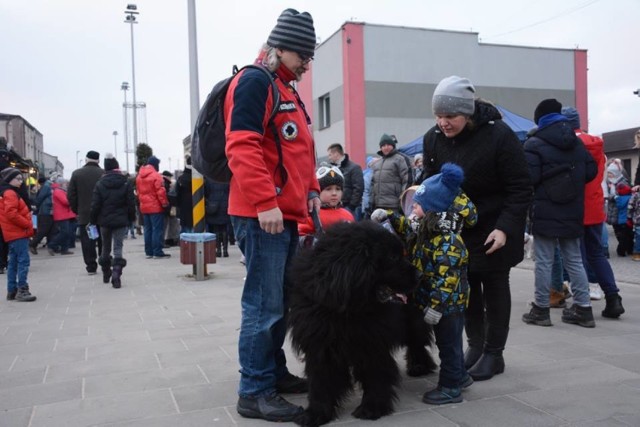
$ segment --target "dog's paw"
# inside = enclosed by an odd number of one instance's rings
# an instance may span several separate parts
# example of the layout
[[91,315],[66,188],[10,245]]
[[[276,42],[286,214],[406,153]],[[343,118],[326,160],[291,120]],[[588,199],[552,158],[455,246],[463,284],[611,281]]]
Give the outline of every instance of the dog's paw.
[[366,404],[363,402],[351,413],[355,418],[371,420],[376,420],[383,416],[393,413],[393,406],[390,404]]
[[317,427],[321,425],[325,424],[331,421],[332,417],[312,412],[308,409],[307,409],[297,417],[294,421],[297,425],[308,427]]

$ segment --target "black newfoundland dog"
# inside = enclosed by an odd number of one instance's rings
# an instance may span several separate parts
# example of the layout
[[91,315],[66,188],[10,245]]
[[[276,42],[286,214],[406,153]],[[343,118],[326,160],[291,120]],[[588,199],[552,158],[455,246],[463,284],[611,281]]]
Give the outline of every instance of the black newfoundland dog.
[[333,225],[317,242],[313,248],[301,251],[293,263],[290,276],[292,284],[290,305],[289,324],[293,348],[306,362],[305,371],[309,382],[308,407],[295,423],[305,426],[317,426],[327,423],[336,417],[338,408],[352,390],[355,381],[361,385],[363,392],[361,403],[352,414],[357,418],[374,420],[393,412],[393,404],[397,397],[394,387],[399,384],[400,374],[393,352],[402,346],[406,346],[407,373],[412,376],[426,375],[437,367],[425,347],[432,344],[432,331],[422,318],[422,313],[411,304],[406,304],[406,298],[417,285],[418,271],[406,260],[401,240],[375,222],[358,222]]

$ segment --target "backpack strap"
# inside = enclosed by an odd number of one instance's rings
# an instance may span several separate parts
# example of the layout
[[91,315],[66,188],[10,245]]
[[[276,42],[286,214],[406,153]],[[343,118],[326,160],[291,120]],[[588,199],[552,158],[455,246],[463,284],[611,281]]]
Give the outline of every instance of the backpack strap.
[[[276,147],[278,155],[278,161],[277,168],[280,173],[283,188],[288,180],[288,174],[283,164],[283,155],[280,137],[274,122],[274,119],[279,109],[280,103],[280,93],[274,75],[267,69],[263,66],[250,64],[245,66],[239,70],[234,65],[233,72],[236,74],[243,69],[250,68],[259,70],[268,77],[271,84],[273,107],[269,117],[268,124],[271,131],[274,137]],[[276,187],[276,191],[278,195],[282,192],[282,188]]]

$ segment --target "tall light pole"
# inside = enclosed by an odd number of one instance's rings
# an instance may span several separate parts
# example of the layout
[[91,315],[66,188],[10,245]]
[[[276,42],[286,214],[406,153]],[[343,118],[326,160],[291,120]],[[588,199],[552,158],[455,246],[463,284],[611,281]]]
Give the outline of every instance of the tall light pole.
[[79,166],[79,156],[80,150],[76,150],[76,168],[80,167]]
[[117,158],[117,138],[118,132],[114,130],[112,134],[114,138],[114,158],[118,159]]
[[122,82],[121,87],[122,92],[123,90],[124,96],[123,110],[124,120],[124,150],[126,161],[126,171],[130,171],[129,167],[128,152],[129,154],[128,139],[128,131],[127,108],[127,91],[129,87],[129,82]]
[[130,24],[131,43],[132,81],[133,111],[133,137],[134,159],[134,168],[137,163],[137,149],[138,145],[137,130],[137,105],[136,94],[135,71],[134,41],[134,34],[133,25],[137,23],[136,17],[139,13],[135,4],[128,4],[125,13],[126,17],[124,22]]

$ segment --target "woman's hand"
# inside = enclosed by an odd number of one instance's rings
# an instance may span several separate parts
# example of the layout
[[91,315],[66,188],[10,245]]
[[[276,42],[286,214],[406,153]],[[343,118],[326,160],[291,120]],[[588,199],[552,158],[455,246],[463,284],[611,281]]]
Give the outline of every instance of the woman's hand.
[[485,248],[489,248],[485,253],[488,255],[492,253],[505,246],[507,240],[507,236],[502,230],[494,229],[488,236],[485,242]]

